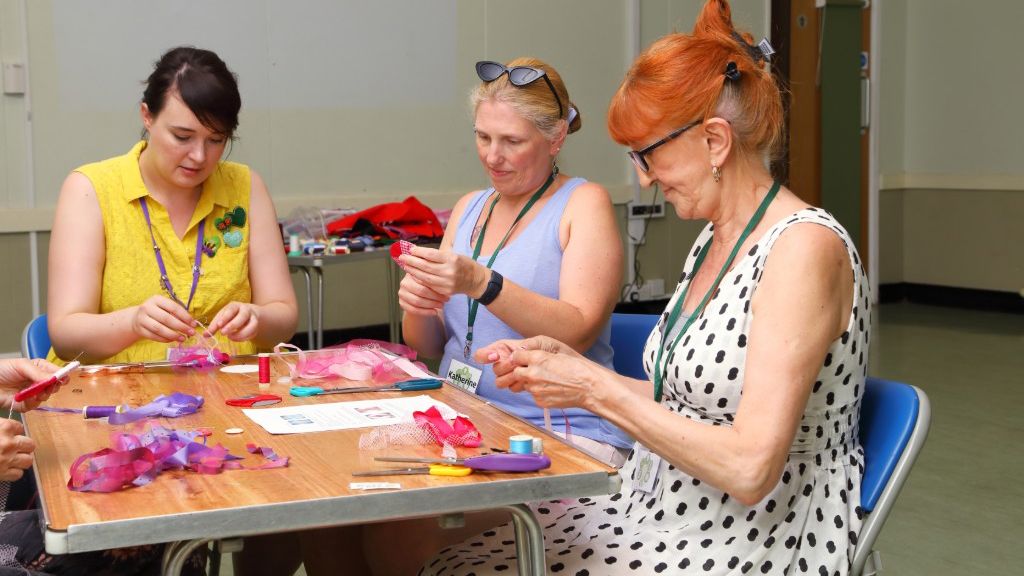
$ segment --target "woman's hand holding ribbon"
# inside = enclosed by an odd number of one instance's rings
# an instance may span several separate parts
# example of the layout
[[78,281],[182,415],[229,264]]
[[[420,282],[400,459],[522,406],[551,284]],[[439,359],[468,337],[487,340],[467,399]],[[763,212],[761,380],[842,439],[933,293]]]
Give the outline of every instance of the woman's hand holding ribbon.
[[468,257],[446,250],[414,246],[409,254],[401,255],[400,260],[405,267],[405,271],[422,285],[428,287],[435,292],[446,297],[456,294],[466,294],[471,297],[478,296],[484,291],[490,276],[487,268]]
[[132,331],[141,338],[162,342],[182,342],[195,334],[195,321],[181,304],[163,295],[154,295],[138,306],[132,320]]
[[478,350],[474,355],[479,362],[491,363],[496,377],[495,384],[500,388],[507,388],[515,392],[528,391],[540,407],[579,407],[591,409],[602,397],[602,384],[607,380],[608,370],[590,361],[562,342],[546,336],[539,336],[523,340],[500,340]]
[[259,325],[259,307],[255,304],[232,301],[226,305],[219,311],[206,329],[205,335],[212,336],[219,332],[231,340],[241,342],[255,339],[258,333]]

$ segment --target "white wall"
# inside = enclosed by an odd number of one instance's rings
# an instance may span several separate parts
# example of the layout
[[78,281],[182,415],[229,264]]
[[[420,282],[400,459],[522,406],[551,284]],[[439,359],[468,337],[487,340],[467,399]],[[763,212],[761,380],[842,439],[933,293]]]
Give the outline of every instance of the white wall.
[[[561,73],[583,117],[584,129],[570,137],[560,161],[564,171],[602,182],[622,196],[627,195],[625,155],[605,136],[604,110],[626,67],[625,3],[618,0],[515,1],[437,0],[429,2],[394,0],[330,2],[324,0],[203,2],[33,0],[27,3],[28,53],[32,84],[35,191],[42,214],[35,220],[37,229],[45,229],[62,180],[75,166],[125,152],[140,134],[138,108],[143,82],[161,53],[174,45],[193,44],[216,50],[239,75],[244,109],[231,159],[250,164],[264,176],[282,213],[297,205],[365,206],[414,194],[435,207],[451,206],[460,194],[487,184],[472,147],[468,92],[477,81],[472,64],[479,59],[507,60],[520,55],[535,55],[552,63]],[[22,230],[27,225],[21,213],[1,211],[0,231]],[[0,40],[19,29],[18,22],[5,18],[0,24]],[[0,0],[5,15],[21,5],[17,0]],[[18,189],[5,206],[20,207]]]

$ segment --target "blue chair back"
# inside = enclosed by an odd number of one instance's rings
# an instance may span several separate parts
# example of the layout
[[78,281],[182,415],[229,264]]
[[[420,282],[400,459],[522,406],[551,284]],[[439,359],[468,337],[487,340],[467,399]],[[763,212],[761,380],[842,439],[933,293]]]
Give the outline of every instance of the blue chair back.
[[47,324],[47,314],[42,314],[31,320],[26,326],[22,334],[21,343],[21,352],[24,357],[29,358],[44,358],[48,355],[51,344]]
[[611,334],[610,343],[614,352],[613,365],[617,373],[639,379],[647,379],[646,373],[643,368],[643,350],[648,337],[660,318],[659,314],[631,314],[613,313],[611,320]]
[[852,568],[853,575],[874,574],[881,570],[878,555],[872,547],[924,443],[930,424],[930,405],[924,392],[915,386],[893,381],[868,377],[860,414],[860,438],[865,454],[865,467],[861,487],[861,506],[868,514],[864,521],[858,541]]

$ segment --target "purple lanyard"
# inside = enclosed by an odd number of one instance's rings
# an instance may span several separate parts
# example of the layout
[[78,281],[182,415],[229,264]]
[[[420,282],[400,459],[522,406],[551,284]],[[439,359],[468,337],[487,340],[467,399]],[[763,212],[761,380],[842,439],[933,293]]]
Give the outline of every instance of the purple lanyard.
[[205,227],[205,217],[200,221],[198,230],[194,264],[192,268],[193,276],[188,302],[184,303],[178,298],[169,280],[160,249],[155,239],[145,197],[141,197],[140,202],[152,240],[152,244],[157,263],[161,274],[160,279],[161,286],[173,300],[188,310],[195,294],[201,272],[200,266],[202,257]]

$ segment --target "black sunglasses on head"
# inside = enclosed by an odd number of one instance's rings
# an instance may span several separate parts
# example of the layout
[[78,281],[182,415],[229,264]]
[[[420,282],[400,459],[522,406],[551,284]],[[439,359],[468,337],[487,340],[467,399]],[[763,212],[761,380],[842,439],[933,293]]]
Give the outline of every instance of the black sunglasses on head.
[[691,128],[702,123],[702,120],[697,120],[686,125],[672,132],[660,140],[638,151],[632,150],[626,153],[638,169],[645,173],[649,172],[649,166],[646,159],[646,155],[650,154],[653,150],[680,136]]
[[503,74],[507,73],[511,84],[518,87],[526,86],[542,78],[549,88],[555,99],[559,109],[559,119],[563,114],[563,108],[559,97],[553,85],[544,70],[539,68],[523,66],[517,66],[509,68],[500,63],[491,61],[478,61],[476,65],[476,71],[480,79],[485,82],[491,82],[498,79]]

